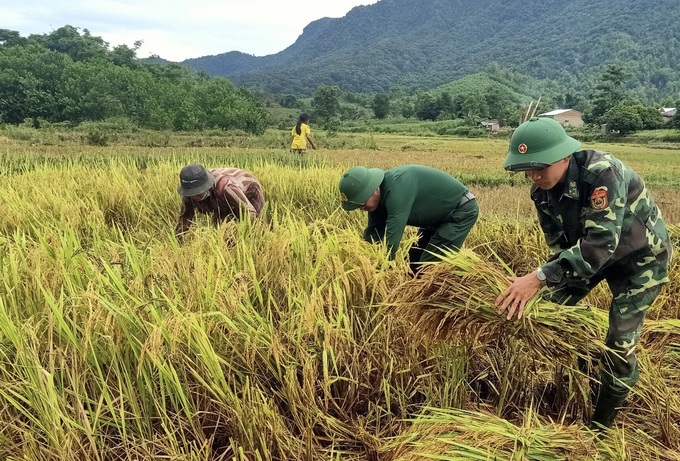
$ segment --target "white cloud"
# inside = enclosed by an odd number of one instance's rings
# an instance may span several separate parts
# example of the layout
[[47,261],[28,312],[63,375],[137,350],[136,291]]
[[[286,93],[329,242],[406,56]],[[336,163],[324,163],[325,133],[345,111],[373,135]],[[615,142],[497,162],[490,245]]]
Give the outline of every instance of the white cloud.
[[61,0],[23,0],[0,6],[1,28],[19,31],[22,36],[48,33],[65,25],[88,29],[92,35],[100,36],[112,46],[126,44],[132,47],[135,41],[142,40],[143,44],[137,55],[143,57],[154,54],[173,61],[222,53],[235,50],[260,56],[276,53],[291,45],[310,22],[323,17],[342,17],[355,6],[373,4],[378,0],[303,0],[291,1],[269,0],[202,0],[191,2],[183,0]]

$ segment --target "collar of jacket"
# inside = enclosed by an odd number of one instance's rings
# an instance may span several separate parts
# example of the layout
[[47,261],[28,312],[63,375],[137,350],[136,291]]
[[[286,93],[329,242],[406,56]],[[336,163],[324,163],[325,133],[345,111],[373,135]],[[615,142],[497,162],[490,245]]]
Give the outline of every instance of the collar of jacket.
[[579,187],[581,167],[576,157],[572,155],[566,174],[564,183],[556,185],[555,188],[562,188],[562,193],[558,196],[552,192],[554,190],[545,191],[534,185],[532,185],[531,192],[531,196],[534,201],[540,203],[544,202],[551,203],[557,203],[564,197],[574,200],[579,200],[580,195],[579,191]]

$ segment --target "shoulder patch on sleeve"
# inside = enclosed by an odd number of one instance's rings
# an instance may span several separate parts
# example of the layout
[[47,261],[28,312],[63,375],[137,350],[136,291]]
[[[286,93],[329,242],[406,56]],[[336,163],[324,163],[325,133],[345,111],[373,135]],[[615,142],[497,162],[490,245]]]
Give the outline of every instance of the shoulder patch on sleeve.
[[607,208],[609,204],[607,192],[607,187],[601,187],[596,189],[595,189],[591,195],[590,200],[592,209],[597,210],[602,210]]

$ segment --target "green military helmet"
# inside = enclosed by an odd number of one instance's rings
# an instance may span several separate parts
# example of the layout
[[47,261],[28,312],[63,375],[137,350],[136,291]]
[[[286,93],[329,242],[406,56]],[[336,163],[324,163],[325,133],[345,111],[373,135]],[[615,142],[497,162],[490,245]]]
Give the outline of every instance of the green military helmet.
[[363,166],[357,166],[350,169],[343,174],[339,184],[339,188],[341,196],[342,208],[348,211],[356,209],[364,205],[373,194],[383,181],[384,175],[384,170],[377,168],[367,168]]
[[542,169],[553,164],[577,151],[582,142],[568,136],[561,124],[551,118],[541,117],[534,117],[520,125],[514,132],[511,138],[509,151],[503,165],[507,171],[525,171]]

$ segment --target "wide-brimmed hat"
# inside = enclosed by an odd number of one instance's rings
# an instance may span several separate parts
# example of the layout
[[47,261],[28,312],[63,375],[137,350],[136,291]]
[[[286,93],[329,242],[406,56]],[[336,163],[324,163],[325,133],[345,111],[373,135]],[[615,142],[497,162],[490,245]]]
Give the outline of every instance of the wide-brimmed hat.
[[200,164],[191,164],[184,167],[179,173],[180,183],[177,189],[178,194],[184,197],[189,197],[201,194],[212,188],[215,182],[213,175]]
[[344,173],[340,181],[339,186],[342,204],[342,208],[348,211],[356,209],[364,205],[366,201],[370,198],[383,181],[384,175],[384,170],[377,168],[368,168],[361,166],[356,166]]

